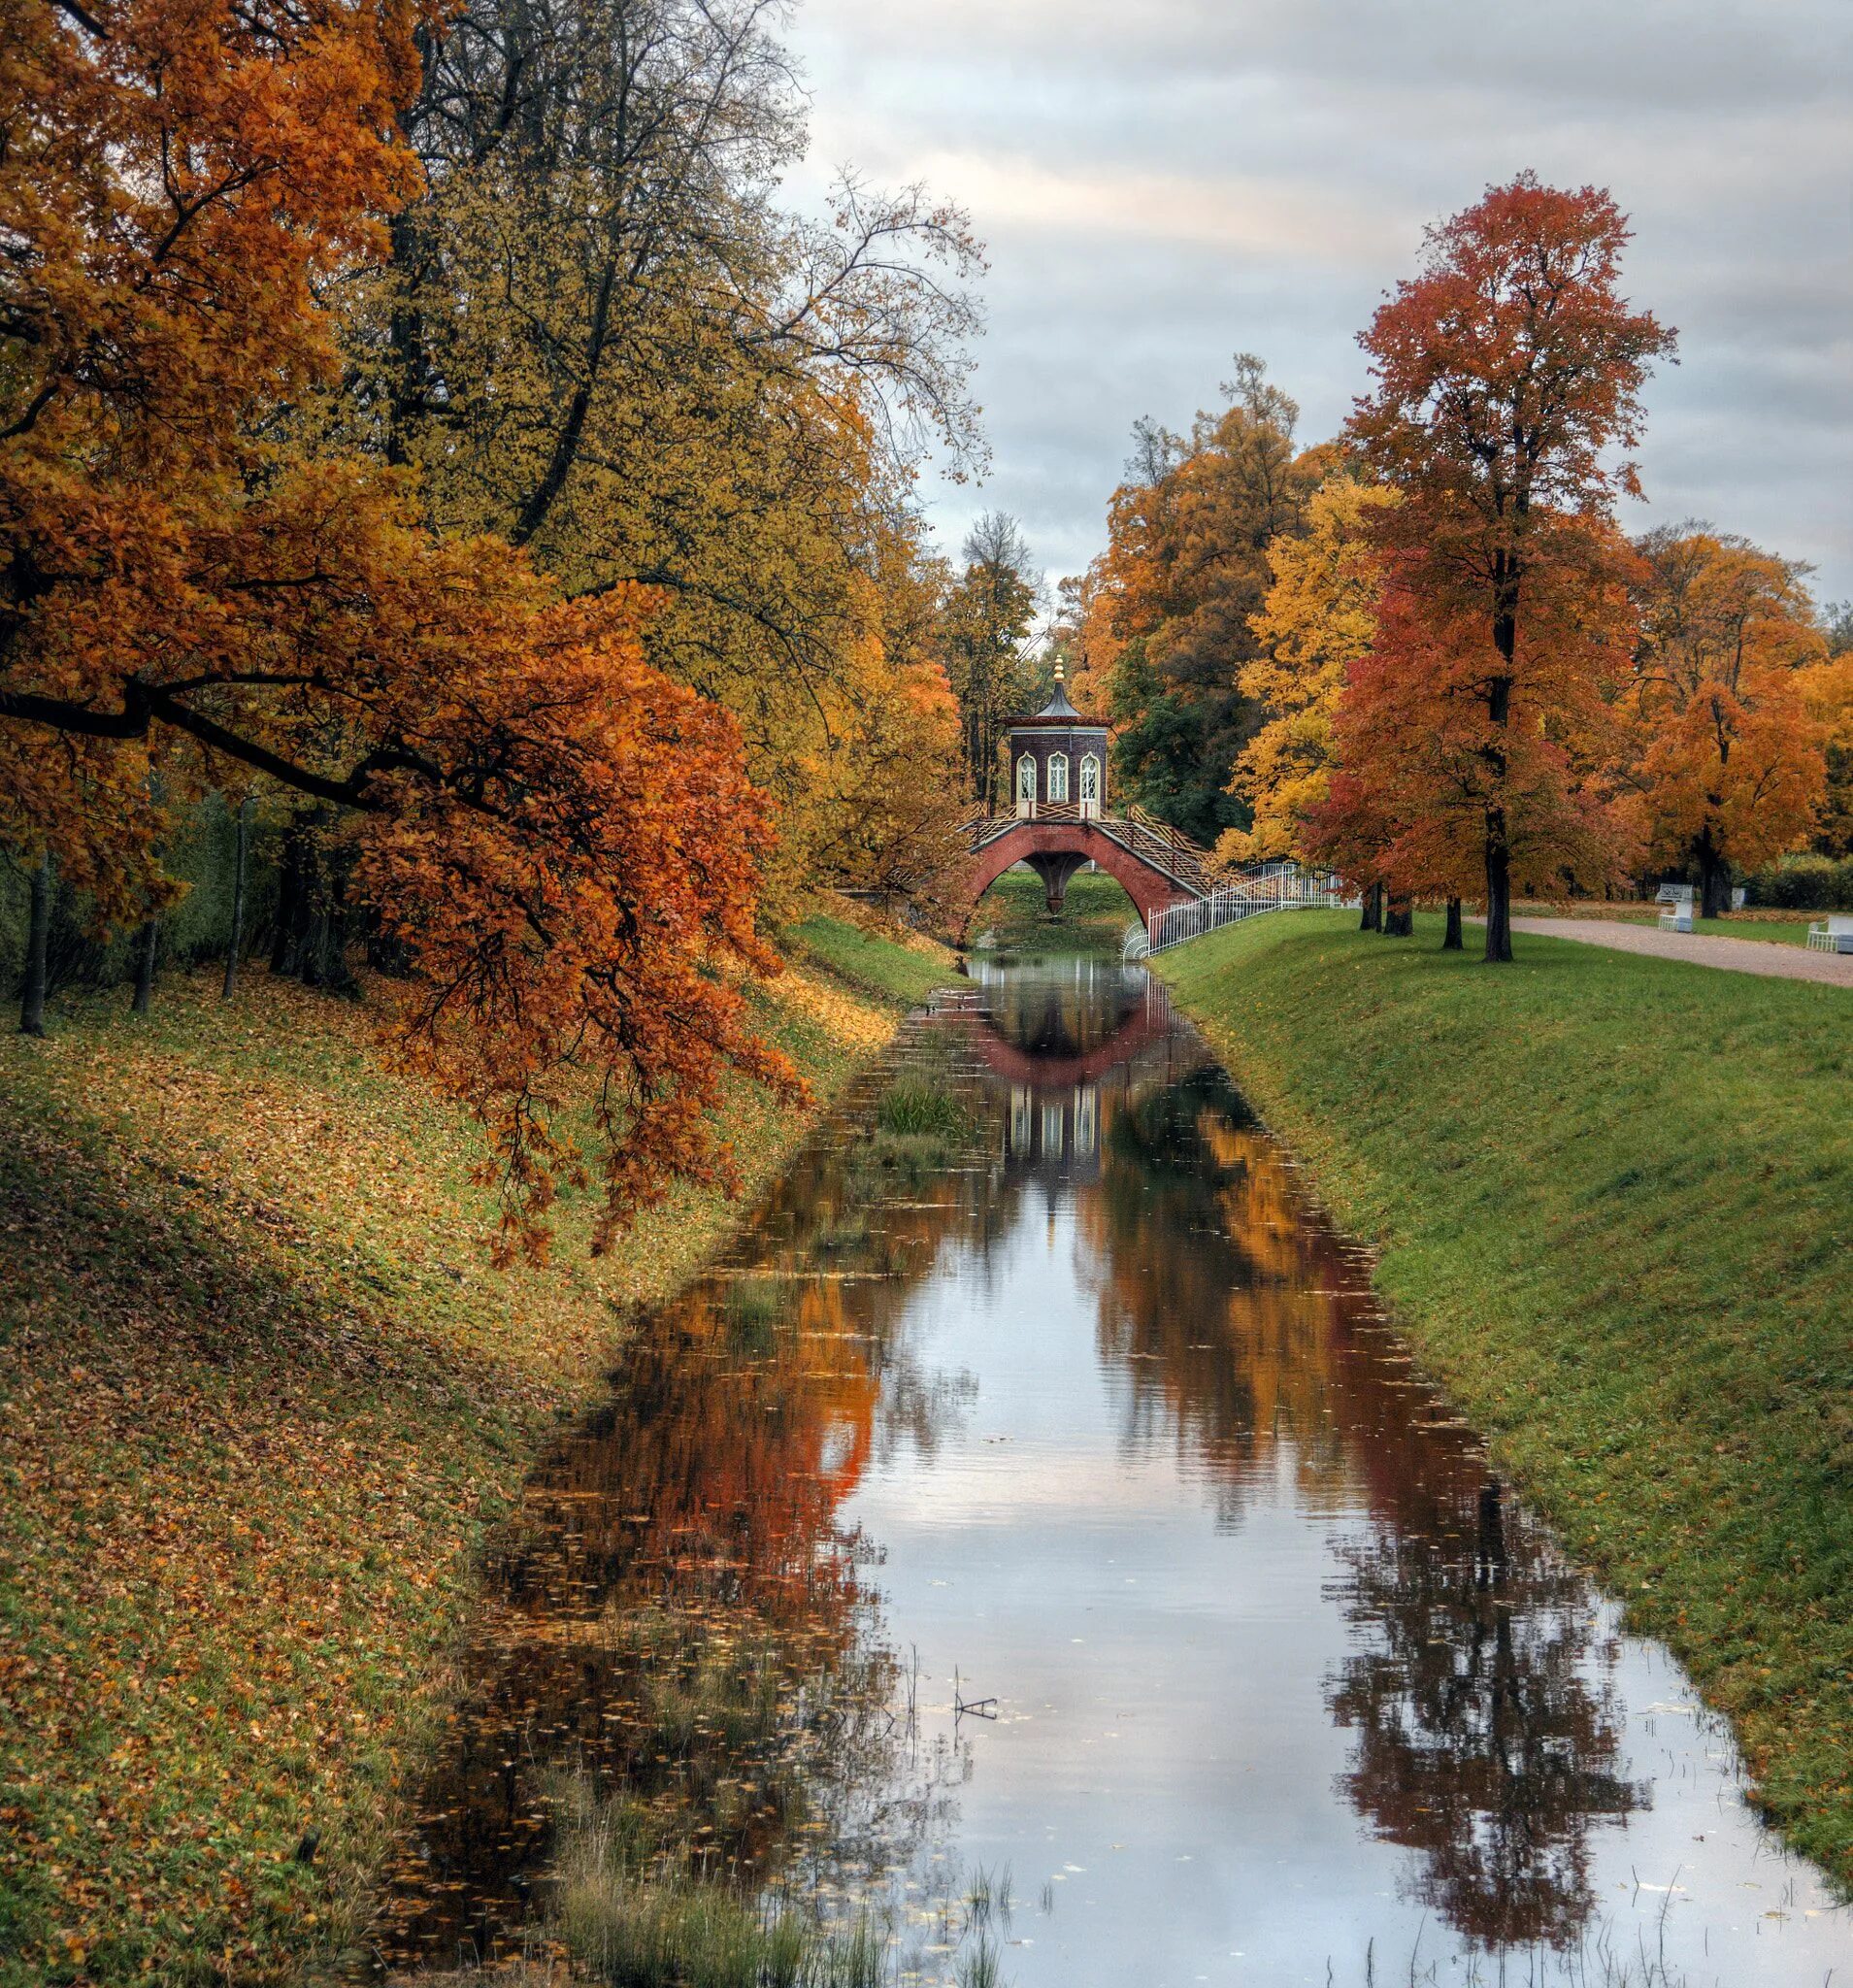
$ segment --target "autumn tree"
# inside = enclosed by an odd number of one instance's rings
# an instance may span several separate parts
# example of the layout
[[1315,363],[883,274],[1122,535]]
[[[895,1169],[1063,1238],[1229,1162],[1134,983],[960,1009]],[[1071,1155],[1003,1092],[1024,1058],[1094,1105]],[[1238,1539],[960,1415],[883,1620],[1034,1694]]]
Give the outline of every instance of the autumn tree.
[[1832,858],[1853,855],[1853,601],[1830,604],[1821,618],[1828,659],[1807,672],[1802,682],[1811,716],[1821,729],[1825,751],[1825,791],[1816,821],[1813,847]]
[[1221,412],[1200,414],[1186,438],[1145,421],[1136,430],[1133,459],[1109,509],[1109,544],[1092,578],[1091,591],[1109,617],[1113,650],[1106,703],[1117,729],[1114,747],[1116,789],[1208,845],[1226,828],[1245,826],[1246,808],[1228,793],[1231,769],[1257,726],[1257,706],[1241,687],[1241,671],[1259,654],[1252,624],[1271,583],[1267,547],[1300,528],[1306,502],[1324,471],[1295,451],[1296,405],[1268,380],[1261,360],[1241,354]]
[[1042,594],[1041,580],[1017,521],[1006,513],[986,513],[976,521],[963,545],[964,572],[949,589],[942,614],[942,641],[947,674],[959,704],[967,776],[974,795],[986,813],[996,812],[999,787],[999,744],[1009,719],[1025,711],[1033,679],[1023,650]]
[[1645,568],[1638,590],[1641,632],[1634,682],[1634,709],[1640,730],[1626,769],[1650,854],[1699,874],[1704,916],[1720,917],[1730,911],[1732,871],[1753,869],[1806,842],[1824,788],[1822,727],[1809,709],[1807,673],[1827,662],[1827,646],[1798,569],[1736,537],[1690,524],[1654,531],[1639,542]]
[[1616,706],[1627,682],[1635,622],[1626,581],[1636,569],[1625,542],[1571,522],[1572,544],[1545,552],[1537,533],[1526,617],[1514,648],[1511,720],[1495,762],[1487,748],[1483,691],[1490,651],[1481,618],[1471,601],[1439,613],[1422,552],[1392,548],[1379,552],[1382,580],[1370,649],[1351,664],[1332,723],[1333,763],[1327,799],[1307,812],[1305,837],[1310,852],[1360,883],[1379,882],[1393,901],[1467,899],[1484,889],[1486,817],[1499,810],[1506,878],[1534,894],[1556,895],[1572,885],[1594,890],[1615,880],[1627,840],[1608,775],[1617,737]]
[[966,807],[962,715],[944,667],[941,619],[950,583],[943,562],[923,551],[920,519],[904,514],[890,518],[872,546],[868,583],[872,623],[834,739],[809,764],[807,854],[811,879],[872,895],[890,908],[903,901],[929,915],[949,911],[964,851],[954,833]]
[[1232,861],[1307,859],[1306,818],[1327,799],[1333,754],[1332,724],[1350,669],[1371,650],[1376,632],[1376,604],[1383,578],[1368,527],[1376,512],[1398,501],[1394,492],[1340,473],[1323,483],[1307,504],[1305,532],[1281,534],[1267,547],[1271,585],[1251,625],[1258,651],[1239,672],[1239,687],[1264,713],[1260,729],[1239,757],[1229,788],[1246,800],[1253,813],[1250,827],[1224,831],[1217,855]]
[[357,443],[416,466],[429,517],[446,530],[493,531],[519,546],[573,597],[644,583],[659,600],[643,637],[651,662],[727,708],[740,725],[753,778],[778,803],[780,837],[770,908],[783,911],[840,843],[841,824],[818,797],[847,793],[869,712],[884,612],[869,591],[875,551],[929,442],[960,470],[983,453],[966,383],[979,253],[963,215],[914,187],[887,195],[846,177],[822,220],[784,211],[778,182],[807,146],[805,103],[778,34],[785,10],[770,0],[472,0],[422,41],[423,78],[403,121],[427,189],[394,218],[391,262],[349,289],[349,357],[361,390],[346,411]]
[[[1671,352],[1674,337],[1649,314],[1634,312],[1617,289],[1628,221],[1605,190],[1559,191],[1526,172],[1427,235],[1421,273],[1401,283],[1361,336],[1375,385],[1354,408],[1347,433],[1365,467],[1405,500],[1381,517],[1381,541],[1400,555],[1400,582],[1450,654],[1448,734],[1483,763],[1477,787],[1488,961],[1509,960],[1515,781],[1531,778],[1523,742],[1548,721],[1564,683],[1548,644],[1526,637],[1537,594],[1548,585],[1561,605],[1581,565],[1601,562],[1614,495],[1639,493],[1636,466],[1612,452],[1635,446],[1641,424],[1640,393],[1653,359]],[[1382,681],[1385,695],[1417,688],[1419,680],[1391,671]]]
[[[0,831],[120,920],[145,918],[173,893],[157,855],[172,810],[250,777],[353,818],[355,888],[405,960],[399,1051],[471,1105],[489,1126],[507,1195],[510,1239],[535,1243],[560,1178],[600,1176],[608,1228],[680,1177],[726,1177],[707,1123],[726,1063],[787,1086],[789,1070],[747,1033],[739,972],[772,964],[754,932],[754,873],[770,840],[764,803],[746,779],[734,722],[644,660],[647,598],[629,585],[566,605],[506,543],[430,533],[401,474],[331,446],[309,413],[342,377],[328,292],[386,248],[385,221],[419,183],[395,123],[420,78],[413,8],[296,1],[100,0],[83,9],[27,2],[12,11],[0,76],[0,204],[9,248],[0,284]],[[583,1152],[563,1128],[589,1092],[601,1139]]]

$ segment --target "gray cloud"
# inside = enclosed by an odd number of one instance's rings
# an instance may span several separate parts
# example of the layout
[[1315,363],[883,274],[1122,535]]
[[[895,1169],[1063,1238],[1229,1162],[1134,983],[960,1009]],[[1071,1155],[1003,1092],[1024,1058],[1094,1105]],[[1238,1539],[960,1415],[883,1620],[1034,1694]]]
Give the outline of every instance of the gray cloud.
[[877,8],[863,0],[807,0],[792,38],[815,97],[813,162],[794,182],[801,198],[844,160],[888,182],[920,179],[969,206],[993,260],[979,385],[997,459],[988,484],[936,495],[935,517],[954,544],[973,510],[997,505],[1017,512],[1052,575],[1078,570],[1097,549],[1133,419],[1146,413],[1176,426],[1212,399],[1234,349],[1256,349],[1304,407],[1307,439],[1334,431],[1365,379],[1354,338],[1384,290],[1414,266],[1422,228],[1526,165],[1557,182],[1607,184],[1635,219],[1628,290],[1681,331],[1680,363],[1652,383],[1642,465],[1651,504],[1629,509],[1631,526],[1696,514],[1817,566],[1824,597],[1853,596],[1853,12],[1839,0],[1562,0],[1546,8],[1460,0],[945,0]]

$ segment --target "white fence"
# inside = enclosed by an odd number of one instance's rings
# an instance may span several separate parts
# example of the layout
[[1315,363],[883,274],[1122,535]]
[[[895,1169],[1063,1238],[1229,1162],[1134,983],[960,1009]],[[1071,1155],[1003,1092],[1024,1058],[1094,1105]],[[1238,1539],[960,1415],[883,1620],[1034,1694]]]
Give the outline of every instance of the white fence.
[[1340,907],[1357,902],[1347,896],[1338,878],[1326,873],[1308,873],[1292,864],[1269,864],[1202,898],[1149,913],[1147,921],[1148,950],[1158,951],[1262,913],[1281,910]]

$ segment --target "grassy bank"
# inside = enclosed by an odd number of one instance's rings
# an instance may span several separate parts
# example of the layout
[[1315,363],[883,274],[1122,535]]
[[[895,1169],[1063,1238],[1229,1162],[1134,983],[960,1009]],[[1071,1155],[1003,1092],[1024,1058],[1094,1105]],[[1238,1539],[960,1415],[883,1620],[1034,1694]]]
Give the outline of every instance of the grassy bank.
[[1737,1727],[1763,1806],[1797,1846],[1853,1884],[1853,1355],[1846,1282],[1853,1256],[1853,997],[1830,987],[1749,977],[1528,937],[1509,970],[1440,952],[1429,920],[1410,943],[1356,934],[1351,915],[1304,912],[1231,929],[1164,956],[1161,969],[1257,1104],[1307,1160],[1338,1217],[1382,1248],[1378,1281],[1414,1343],[1581,1559],[1627,1604],[1633,1624],[1667,1640]]
[[[538,1440],[596,1383],[628,1303],[663,1297],[698,1266],[739,1214],[715,1195],[682,1192],[597,1264],[569,1232],[550,1270],[493,1270],[484,1252],[494,1211],[472,1176],[480,1141],[455,1113],[381,1071],[363,1011],[256,975],[236,1005],[218,1003],[212,975],[167,982],[149,1020],[132,1021],[118,993],[64,1008],[48,1042],[0,1039],[0,1206],[9,1262],[0,1303],[0,1982],[299,1980],[356,1938],[398,1787],[443,1710],[444,1655],[470,1605],[475,1548],[516,1493]],[[889,1035],[897,1010],[946,974],[922,954],[819,920],[797,939],[795,970],[761,999],[762,1020],[825,1100]],[[754,1185],[779,1170],[803,1124],[743,1084],[726,1115]],[[828,955],[835,944],[864,963],[858,989],[893,982],[879,1000],[852,990]]]
[[901,943],[882,932],[859,926],[836,916],[816,915],[792,926],[783,937],[789,954],[800,963],[886,1007],[910,1008],[922,1003],[931,992],[946,983],[949,955],[944,947],[917,936]]

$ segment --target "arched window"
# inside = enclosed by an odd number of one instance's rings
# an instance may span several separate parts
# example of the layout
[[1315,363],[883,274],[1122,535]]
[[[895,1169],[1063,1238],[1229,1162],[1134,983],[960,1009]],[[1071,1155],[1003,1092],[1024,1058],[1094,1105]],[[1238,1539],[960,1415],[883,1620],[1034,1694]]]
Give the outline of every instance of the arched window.
[[1069,762],[1066,755],[1058,752],[1050,755],[1047,764],[1047,797],[1050,803],[1066,803],[1069,797]]
[[1026,753],[1018,759],[1016,773],[1016,793],[1019,803],[1033,803],[1036,798],[1037,778],[1035,761],[1032,755]]
[[1081,758],[1079,776],[1079,798],[1082,803],[1098,803],[1101,797],[1101,763],[1096,755],[1089,753]]

